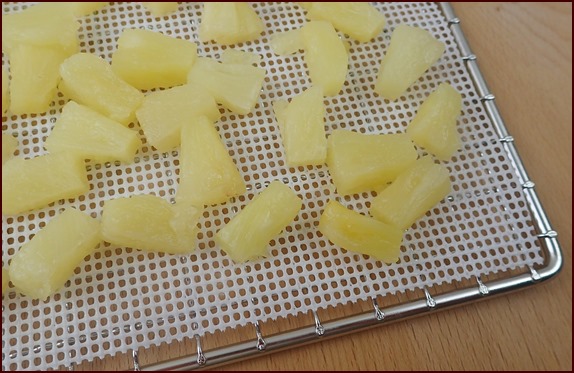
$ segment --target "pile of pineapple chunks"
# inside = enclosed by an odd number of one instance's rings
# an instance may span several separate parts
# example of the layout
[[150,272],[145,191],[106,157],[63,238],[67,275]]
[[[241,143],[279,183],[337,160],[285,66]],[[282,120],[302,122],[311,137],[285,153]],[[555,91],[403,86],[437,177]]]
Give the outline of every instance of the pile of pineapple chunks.
[[[168,36],[156,31],[126,28],[120,35],[110,63],[96,55],[79,51],[78,18],[102,9],[108,3],[44,3],[2,18],[2,48],[10,63],[10,75],[2,68],[2,112],[15,116],[48,112],[59,90],[68,100],[44,144],[48,154],[29,159],[13,156],[19,144],[10,134],[2,134],[2,214],[19,215],[64,199],[76,198],[90,191],[85,161],[131,163],[142,143],[130,123],[139,124],[149,144],[163,153],[180,147],[179,184],[174,204],[154,195],[137,195],[105,201],[100,221],[71,207],[55,217],[14,255],[8,269],[2,269],[3,293],[8,286],[8,276],[17,291],[33,298],[46,299],[64,285],[79,264],[104,240],[115,245],[171,254],[192,253],[204,206],[222,204],[247,192],[245,182],[216,129],[221,107],[242,116],[251,113],[258,103],[266,71],[258,66],[260,55],[227,48],[219,60],[197,56],[197,45],[187,39]],[[372,191],[379,193],[370,203],[370,217],[348,209],[334,199],[327,204],[319,221],[318,231],[337,246],[390,263],[398,261],[404,231],[450,192],[449,170],[432,159],[447,160],[461,147],[456,125],[461,109],[461,94],[444,82],[425,100],[403,134],[365,134],[339,129],[326,136],[324,98],[340,94],[347,77],[349,46],[341,38],[339,32],[359,42],[369,42],[382,33],[386,18],[369,3],[299,3],[305,10],[309,21],[299,29],[270,35],[270,47],[280,56],[302,51],[312,86],[289,101],[277,100],[273,106],[288,167],[326,164],[339,196]],[[216,243],[233,261],[240,263],[268,255],[268,243],[296,218],[302,206],[302,199],[282,181],[274,181],[213,236]],[[388,100],[399,99],[442,55],[446,47],[424,29],[401,24],[395,28],[379,69],[374,92]],[[266,26],[248,3],[204,3],[198,40],[231,45],[261,38]],[[178,3],[143,3],[154,17],[166,16],[178,8]],[[419,158],[415,144],[430,153]]]

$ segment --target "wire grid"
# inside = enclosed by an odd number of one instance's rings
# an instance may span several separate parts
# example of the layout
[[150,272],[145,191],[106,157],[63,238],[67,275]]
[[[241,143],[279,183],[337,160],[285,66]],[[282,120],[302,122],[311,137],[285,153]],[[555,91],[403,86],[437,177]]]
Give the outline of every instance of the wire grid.
[[[234,48],[261,54],[266,77],[258,105],[250,115],[241,116],[225,111],[216,127],[246,182],[248,191],[228,203],[207,208],[200,222],[196,253],[189,255],[165,255],[103,244],[77,268],[74,276],[62,290],[43,303],[15,293],[3,297],[2,330],[2,370],[56,368],[115,354],[247,324],[305,313],[311,310],[402,292],[543,263],[543,258],[520,182],[463,64],[458,48],[437,3],[395,3],[375,4],[388,20],[384,31],[373,41],[360,44],[350,39],[349,74],[341,94],[325,99],[327,134],[340,127],[364,133],[402,133],[424,99],[442,82],[450,82],[463,96],[463,112],[457,125],[464,146],[451,161],[445,163],[451,173],[452,193],[406,231],[399,262],[390,266],[334,246],[315,229],[324,205],[333,197],[348,207],[366,214],[374,192],[342,197],[336,193],[326,166],[290,168],[285,165],[278,127],[271,108],[274,100],[294,97],[310,86],[302,52],[283,58],[272,53],[268,38],[275,32],[291,30],[305,24],[304,10],[294,3],[252,3],[253,7],[266,24],[266,32],[257,41],[238,44]],[[172,201],[178,184],[178,150],[162,154],[149,147],[138,125],[130,125],[140,133],[143,143],[134,164],[87,164],[91,191],[73,200],[62,201],[24,215],[3,216],[3,266],[7,265],[17,249],[59,212],[73,206],[98,218],[105,200],[149,192]],[[305,202],[296,220],[271,242],[269,258],[237,266],[213,242],[213,234],[222,227],[273,179],[289,184]],[[110,61],[120,32],[125,28],[146,28],[198,43],[199,55],[217,58],[226,47],[198,41],[197,31],[203,7],[197,3],[181,3],[177,11],[164,18],[153,19],[138,3],[111,3],[99,12],[81,19],[80,38],[82,51],[95,53]],[[401,23],[424,27],[447,46],[444,56],[396,102],[384,101],[372,92],[376,74],[394,27]],[[42,146],[67,99],[60,95],[47,114],[3,118],[3,133],[15,134],[19,142],[17,156],[28,158],[46,153]],[[27,4],[3,3],[3,14],[22,10]],[[3,67],[10,66],[3,53]]]

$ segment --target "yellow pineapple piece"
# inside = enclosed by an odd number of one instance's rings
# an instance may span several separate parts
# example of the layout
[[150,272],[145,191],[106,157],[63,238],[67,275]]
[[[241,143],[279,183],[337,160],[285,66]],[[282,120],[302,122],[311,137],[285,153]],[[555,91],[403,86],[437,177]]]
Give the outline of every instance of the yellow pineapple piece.
[[277,120],[280,131],[281,132],[283,131],[283,127],[285,120],[286,111],[290,103],[286,100],[279,100],[274,102],[273,103],[273,110]]
[[270,40],[270,45],[275,54],[283,56],[292,54],[304,49],[304,46],[302,36],[301,29],[296,29],[287,31],[275,33],[271,35]]
[[320,219],[318,229],[324,235],[333,243],[349,251],[355,252],[371,256],[387,263],[397,262],[399,258],[403,232],[394,226],[386,224],[377,220],[346,208],[335,200],[331,200],[327,205]]
[[6,291],[9,289],[9,285],[10,281],[9,273],[8,269],[2,268],[2,293],[3,295],[8,292]]
[[162,33],[141,29],[125,29],[120,36],[117,43],[118,47],[112,56],[112,70],[122,79],[134,87],[143,90],[161,87],[166,88],[186,83],[187,75],[197,56],[197,47],[195,43],[185,40],[161,34]]
[[14,48],[23,44],[47,48],[52,48],[61,51],[67,56],[77,52],[79,48],[78,30],[80,26],[71,12],[67,11],[62,11],[61,6],[57,3],[43,3],[32,6],[21,12],[2,16],[2,50],[11,56],[12,52]]
[[316,2],[308,9],[307,18],[311,20],[322,20],[331,22],[336,29],[346,34],[360,42],[367,42],[380,34],[386,23],[385,17],[375,7],[368,3],[364,2]]
[[144,97],[143,93],[128,84],[117,76],[112,70],[111,66],[104,60],[96,55],[85,53],[78,53],[65,60],[60,67],[60,74],[62,78],[59,89],[69,98],[93,109],[115,121],[127,125],[135,119],[135,111],[141,104]]
[[308,11],[312,8],[315,3],[316,5],[316,2],[298,2],[296,3],[304,9]]
[[225,64],[237,64],[254,65],[258,65],[261,61],[261,55],[255,53],[249,52],[233,49],[225,49],[221,55],[221,62]]
[[58,49],[21,44],[12,49],[10,57],[11,67],[10,98],[10,113],[18,115],[36,113],[42,113],[48,111],[51,104],[56,96],[58,84],[60,80],[59,67],[62,62],[66,59],[66,53]]
[[2,164],[3,164],[13,157],[13,155],[18,146],[18,142],[16,138],[10,135],[8,135],[2,134]]
[[413,164],[417,158],[417,152],[413,144],[406,134],[368,135],[346,130],[334,130],[328,140],[327,164],[331,176],[339,194],[344,195],[376,190],[380,190],[384,185],[392,181],[404,170]]
[[182,248],[188,251],[194,251],[196,239],[199,230],[198,223],[203,214],[203,209],[184,203],[177,203],[171,205],[173,216],[169,223],[175,235],[178,248],[176,254]]
[[165,90],[150,93],[145,97],[141,106],[136,112],[136,116],[149,144],[150,144],[163,153],[181,145],[181,130],[183,126],[192,123],[200,116],[205,116],[212,122],[217,121],[220,117],[219,109],[214,99],[206,91],[190,85],[186,85]]
[[72,208],[66,210],[54,218],[28,242],[24,244],[12,259],[9,268],[10,280],[17,290],[30,297],[36,299],[45,300],[60,289],[74,274],[74,270],[83,261],[85,257],[93,252],[101,240],[100,225],[97,220],[82,212]]
[[370,212],[372,216],[379,220],[396,226],[402,229],[407,229],[419,218],[450,193],[450,179],[448,169],[442,165],[434,163],[431,157],[425,156],[416,161],[411,167],[398,176],[394,182],[374,198],[371,204]]
[[257,14],[249,4],[245,2],[236,2],[236,13],[239,20],[239,29],[234,37],[238,39],[235,43],[251,41],[259,38],[265,29],[265,26],[263,22]]
[[260,68],[244,64],[235,64],[227,63],[223,64],[209,58],[198,58],[189,73],[187,83],[201,87],[211,94],[217,102],[221,104],[226,108],[239,114],[248,114],[254,108],[257,103],[265,77],[265,70]]
[[179,179],[179,184],[176,196],[176,201],[197,206],[211,205],[227,202],[231,197],[243,194],[247,190],[244,181],[222,141],[213,123],[205,117],[195,118],[192,123],[183,126],[181,136],[180,168]]
[[388,49],[382,60],[375,85],[375,92],[389,100],[394,100],[401,96],[413,83],[441,57],[445,50],[445,45],[441,42],[433,37],[428,31],[420,28],[401,24],[393,31]]
[[10,180],[2,184],[2,213],[6,215],[12,215],[43,207],[53,202],[63,199],[74,198],[89,191],[90,186],[87,177],[84,161],[76,155],[68,152],[45,155],[30,159],[15,158],[4,164],[2,168],[2,180]]
[[70,9],[72,13],[75,17],[81,17],[89,15],[98,11],[105,7],[109,2],[67,2],[62,4]]
[[308,68],[310,78],[313,84],[322,86],[324,95],[329,96],[337,95],[341,90],[344,84],[346,78],[348,67],[348,55],[343,43],[330,23],[323,21],[310,21],[301,28],[301,35],[305,51],[304,59]]
[[51,153],[55,153],[68,151],[76,154],[81,158],[90,159],[97,162],[105,162],[119,160],[128,163],[132,162],[141,142],[136,132],[120,124],[85,106],[70,101],[63,108],[60,116],[57,120],[51,133],[45,141],[45,148]]
[[205,2],[201,22],[199,29],[199,37],[201,41],[206,42],[212,40],[218,43],[226,45],[250,41],[257,39],[264,30],[264,24],[249,4],[240,2]]
[[127,198],[120,198],[106,201],[103,208],[101,223],[102,235],[104,240],[114,245],[130,247],[135,249],[172,254],[182,254],[194,252],[199,219],[202,215],[202,210],[187,204],[172,204],[160,197],[149,195],[138,195]]
[[415,117],[408,126],[407,133],[416,144],[424,148],[442,160],[448,160],[461,147],[459,134],[456,127],[457,119],[461,112],[462,108],[462,98],[459,92],[447,83],[441,83],[437,89],[432,93],[428,97],[420,107]]
[[203,11],[198,32],[200,41],[205,42],[212,40],[218,43],[225,44],[235,44],[239,38],[235,36],[240,26],[240,21],[237,14],[236,3],[232,2],[204,2],[203,7]]
[[287,165],[293,167],[309,165],[320,165],[325,163],[327,154],[327,142],[324,125],[324,120],[325,110],[323,100],[323,95],[321,87],[314,86],[310,88],[291,100],[290,104],[281,103],[275,104],[274,108],[280,130],[286,157],[286,161]]
[[2,113],[3,117],[4,115],[7,111],[9,106],[9,77],[7,72],[3,66],[2,71]]
[[155,17],[162,17],[177,10],[179,6],[178,2],[142,2],[145,8]]
[[302,201],[288,186],[278,181],[272,181],[265,190],[258,195],[234,217],[230,220],[228,224],[215,234],[215,241],[220,247],[224,251],[237,263],[241,263],[267,255],[269,242],[275,237],[290,223],[295,219],[302,206]]

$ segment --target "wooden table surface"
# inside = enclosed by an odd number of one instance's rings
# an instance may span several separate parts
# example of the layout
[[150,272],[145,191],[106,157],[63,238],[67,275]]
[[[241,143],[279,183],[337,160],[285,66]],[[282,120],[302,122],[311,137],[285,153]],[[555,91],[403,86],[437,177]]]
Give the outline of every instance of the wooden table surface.
[[[554,228],[558,233],[565,257],[563,271],[552,281],[520,292],[334,339],[225,366],[221,370],[445,370],[495,370],[526,369],[543,370],[572,370],[572,162],[572,3],[492,3],[458,4],[453,6],[486,79],[532,180]],[[84,365],[80,368],[127,369],[127,357],[120,357]],[[168,348],[164,347],[144,352],[146,362],[154,362],[167,355],[176,356],[185,348]]]

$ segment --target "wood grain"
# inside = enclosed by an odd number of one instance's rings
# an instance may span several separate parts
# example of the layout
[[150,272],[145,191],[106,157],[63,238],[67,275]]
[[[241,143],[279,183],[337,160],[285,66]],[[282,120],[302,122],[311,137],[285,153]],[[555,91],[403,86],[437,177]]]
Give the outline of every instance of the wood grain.
[[[572,364],[572,137],[572,3],[466,3],[453,5],[481,69],[493,93],[510,133],[514,136],[517,147],[555,230],[559,232],[559,240],[565,253],[565,263],[561,274],[553,281],[521,292],[359,333],[226,366],[221,370],[475,370],[572,370]],[[180,345],[155,348],[142,354],[142,363],[156,361],[194,351],[193,342]],[[125,369],[131,365],[126,356],[83,364],[81,368]],[[297,320],[280,320],[263,330],[265,334],[311,323],[311,318]],[[223,344],[229,337],[220,334],[208,339],[205,346]],[[341,316],[350,310],[330,310],[330,316]],[[237,332],[247,338],[253,338],[253,329]],[[353,310],[364,309],[369,305],[357,304]]]

